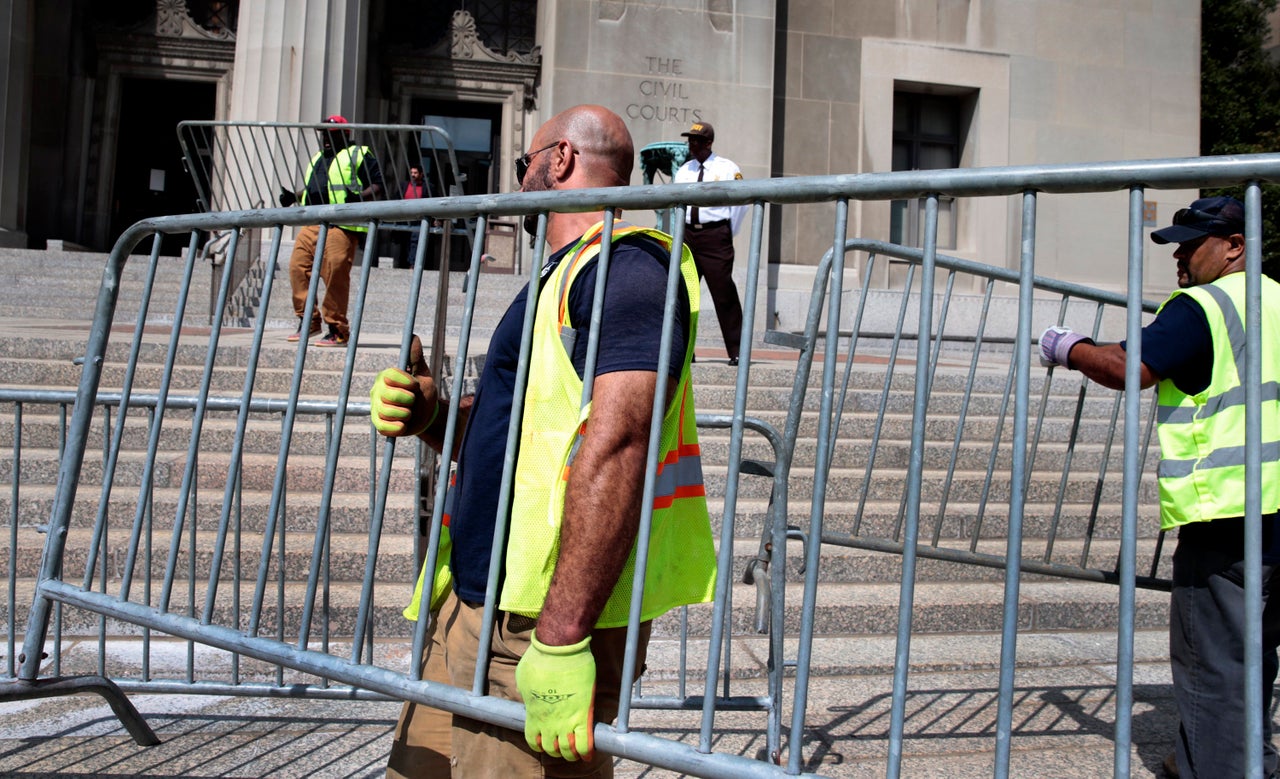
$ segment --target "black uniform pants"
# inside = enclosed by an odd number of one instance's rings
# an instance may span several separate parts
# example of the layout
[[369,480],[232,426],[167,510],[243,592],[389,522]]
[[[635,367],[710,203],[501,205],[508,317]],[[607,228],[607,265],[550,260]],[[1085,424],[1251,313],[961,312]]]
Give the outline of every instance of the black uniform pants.
[[[1174,691],[1181,722],[1175,750],[1181,777],[1243,777],[1245,757],[1243,746],[1245,717],[1244,696],[1245,609],[1242,517],[1181,526],[1174,556],[1170,628],[1170,650]],[[1263,632],[1262,647],[1263,776],[1272,776],[1277,769],[1277,754],[1272,742],[1270,709],[1277,670],[1277,647],[1280,643],[1280,597],[1273,597],[1280,586],[1280,565],[1276,565],[1276,514],[1264,516],[1262,580]]]
[[685,242],[690,248],[700,279],[705,279],[713,301],[728,355],[732,359],[738,358],[743,314],[736,286],[732,277],[733,264],[735,260],[732,229],[729,220],[702,225],[696,230],[694,225],[686,225]]

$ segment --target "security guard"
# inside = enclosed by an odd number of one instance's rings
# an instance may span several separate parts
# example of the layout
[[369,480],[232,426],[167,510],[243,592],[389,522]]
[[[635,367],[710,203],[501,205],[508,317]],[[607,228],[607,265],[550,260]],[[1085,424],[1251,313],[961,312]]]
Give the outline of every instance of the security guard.
[[[1163,530],[1180,529],[1174,558],[1170,627],[1170,656],[1180,727],[1175,749],[1176,775],[1182,778],[1244,776],[1245,756],[1240,744],[1245,728],[1245,622],[1248,605],[1244,597],[1245,429],[1245,247],[1243,206],[1233,197],[1202,198],[1175,213],[1172,225],[1151,234],[1157,244],[1175,243],[1179,287],[1141,333],[1141,386],[1158,385],[1159,489]],[[1270,710],[1280,642],[1280,597],[1270,598],[1280,584],[1280,442],[1280,285],[1263,275],[1262,282],[1262,536],[1263,682],[1264,776],[1275,775],[1278,760],[1271,738]],[[1101,345],[1064,327],[1051,327],[1039,338],[1043,364],[1067,366],[1108,387],[1121,388],[1125,382],[1124,344]]]
[[[745,212],[743,206],[724,206],[708,207],[688,206],[686,210],[685,244],[692,250],[699,277],[705,280],[713,301],[731,366],[738,364],[743,312],[732,273],[735,256],[733,240]],[[743,176],[736,163],[711,151],[715,136],[714,128],[707,122],[696,122],[682,136],[687,138],[689,158],[677,171],[673,179],[675,183],[740,180]]]

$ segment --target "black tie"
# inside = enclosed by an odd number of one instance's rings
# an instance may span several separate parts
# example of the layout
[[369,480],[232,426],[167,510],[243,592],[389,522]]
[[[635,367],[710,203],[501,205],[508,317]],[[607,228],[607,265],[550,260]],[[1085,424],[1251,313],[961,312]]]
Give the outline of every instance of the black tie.
[[[699,224],[699,206],[693,205],[690,209],[690,224]],[[697,181],[702,183],[705,167],[700,164]]]

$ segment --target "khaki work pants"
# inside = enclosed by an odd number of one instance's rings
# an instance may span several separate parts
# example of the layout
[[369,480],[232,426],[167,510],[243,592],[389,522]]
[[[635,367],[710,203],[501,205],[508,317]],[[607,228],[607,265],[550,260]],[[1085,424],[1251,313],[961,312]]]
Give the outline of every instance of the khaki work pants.
[[[327,233],[320,271],[325,290],[312,314],[313,328],[321,319],[345,338],[350,334],[347,313],[350,285],[350,277],[358,242],[356,235],[337,227],[330,227]],[[297,317],[303,316],[312,273],[313,262],[320,229],[317,225],[303,227],[297,235],[289,266],[293,308]]]
[[[591,760],[570,762],[530,750],[522,733],[407,701],[402,710],[388,762],[389,779],[418,779],[429,777],[524,779],[608,779],[613,776],[613,757],[596,750]],[[472,686],[483,619],[483,605],[469,605],[450,593],[430,634],[423,663],[423,678],[466,689]],[[529,645],[535,619],[500,612],[492,635],[488,695],[523,702],[516,685],[514,669]],[[597,668],[595,722],[612,722],[617,716],[627,628],[595,629],[591,645]],[[637,679],[643,670],[651,623],[642,623],[637,658]]]

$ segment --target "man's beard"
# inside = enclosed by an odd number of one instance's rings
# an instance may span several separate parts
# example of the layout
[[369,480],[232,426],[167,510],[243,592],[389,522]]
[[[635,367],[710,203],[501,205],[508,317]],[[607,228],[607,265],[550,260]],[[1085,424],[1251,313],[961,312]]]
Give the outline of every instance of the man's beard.
[[[534,170],[528,171],[521,191],[527,192],[550,191],[554,185],[554,181],[551,175],[549,164],[545,164]],[[522,221],[524,231],[535,239],[537,234],[538,214],[526,214]]]

